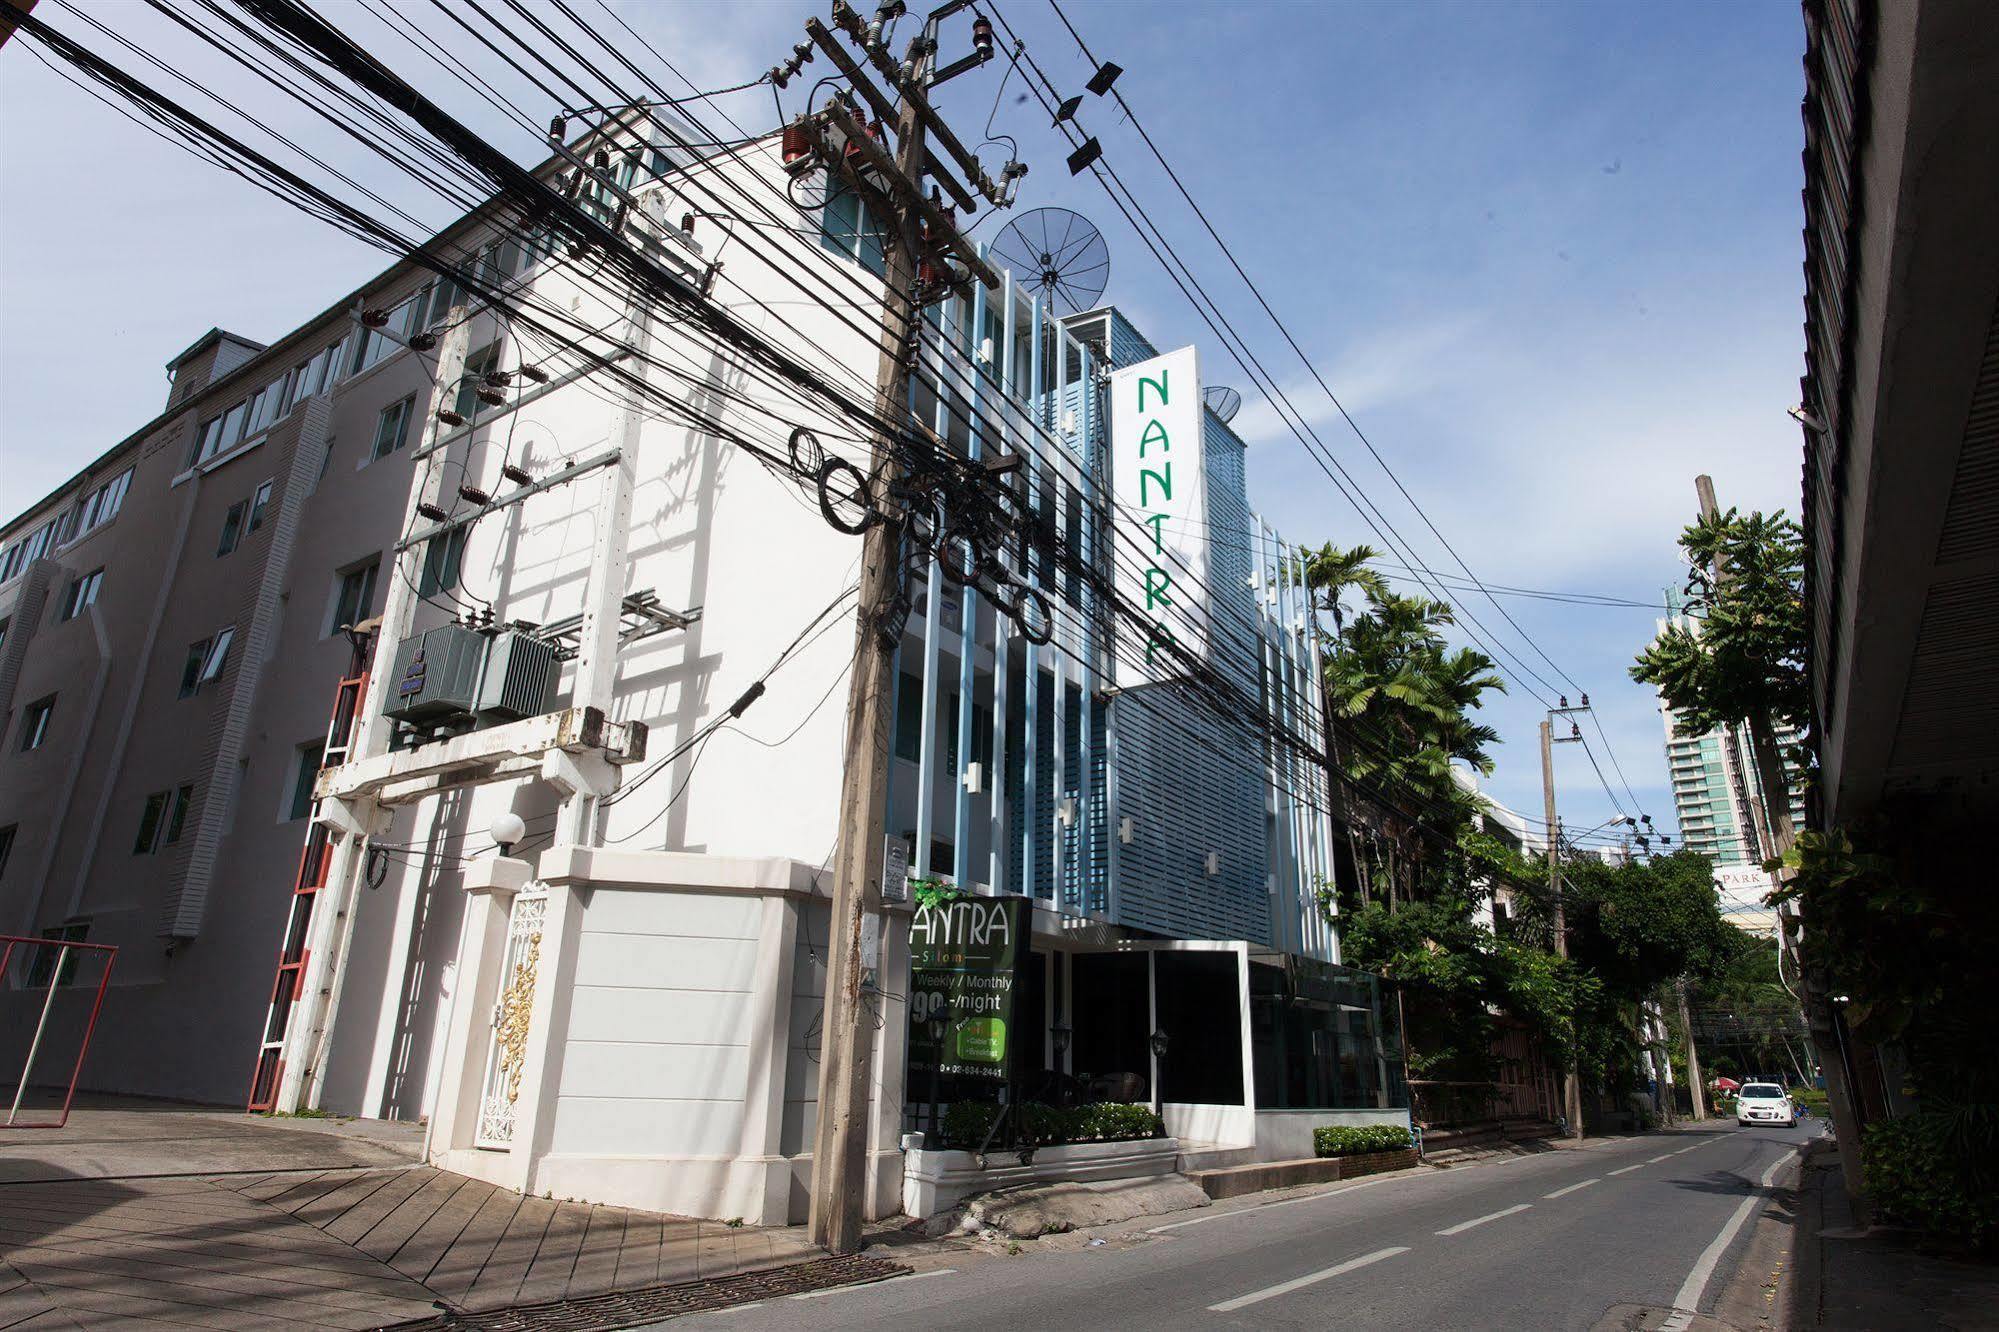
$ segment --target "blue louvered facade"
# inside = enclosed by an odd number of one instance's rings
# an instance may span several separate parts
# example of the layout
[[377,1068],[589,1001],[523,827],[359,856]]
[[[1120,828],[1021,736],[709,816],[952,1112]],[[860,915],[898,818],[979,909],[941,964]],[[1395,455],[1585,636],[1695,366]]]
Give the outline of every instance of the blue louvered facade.
[[[1337,949],[1316,905],[1319,823],[1302,811],[1297,791],[1318,778],[1183,684],[1120,685],[1117,626],[1076,571],[1042,557],[1030,569],[1055,611],[1055,642],[1035,649],[963,588],[927,589],[902,656],[897,752],[915,771],[897,771],[889,831],[911,838],[915,871],[1036,899],[1061,913],[1168,939],[1241,941],[1336,960]],[[912,402],[920,417],[934,413],[939,435],[972,456],[1003,447],[1023,455],[1026,492],[1037,513],[1108,580],[1113,571],[1108,535],[1099,529],[1109,503],[1107,372],[1160,354],[1115,308],[1057,321],[1012,287],[989,298],[980,292],[940,313]],[[1310,712],[1297,695],[1310,645],[1284,627],[1297,589],[1283,589],[1281,548],[1248,507],[1244,442],[1213,411],[1203,411],[1209,571],[1209,661],[1251,710],[1296,722]],[[952,423],[952,402],[970,406],[975,430]],[[973,721],[961,717],[959,699],[970,690]],[[967,772],[967,763],[983,761],[992,779]],[[929,604],[943,632],[930,641]]]

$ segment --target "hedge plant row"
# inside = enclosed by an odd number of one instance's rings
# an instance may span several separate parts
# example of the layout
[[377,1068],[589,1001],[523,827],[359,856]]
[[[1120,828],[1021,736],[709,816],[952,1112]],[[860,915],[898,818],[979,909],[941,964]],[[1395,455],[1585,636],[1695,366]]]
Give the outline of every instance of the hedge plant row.
[[[1071,1107],[1059,1107],[1037,1102],[1023,1102],[1014,1108],[1013,1136],[1021,1143],[1032,1145],[1147,1139],[1163,1136],[1163,1120],[1147,1106],[1113,1102],[1090,1103]],[[944,1114],[943,1135],[949,1146],[974,1151],[983,1143],[1003,1107],[983,1101],[958,1101],[949,1106]]]
[[1409,1129],[1400,1125],[1366,1125],[1362,1126],[1321,1126],[1314,1130],[1315,1153],[1319,1157],[1334,1157],[1403,1149],[1414,1145]]

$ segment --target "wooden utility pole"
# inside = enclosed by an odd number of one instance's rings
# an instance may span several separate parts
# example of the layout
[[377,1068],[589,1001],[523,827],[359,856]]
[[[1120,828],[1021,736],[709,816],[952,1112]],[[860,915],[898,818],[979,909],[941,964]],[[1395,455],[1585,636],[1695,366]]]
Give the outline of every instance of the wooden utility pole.
[[[1835,1132],[1843,1146],[1840,1154],[1844,1181],[1851,1197],[1862,1198],[1863,1186],[1859,1165],[1860,1126],[1837,1027],[1838,1017],[1819,979],[1799,956],[1800,993],[1815,1052],[1824,1073]],[[1796,834],[1790,813],[1790,785],[1769,714],[1757,709],[1747,719],[1764,823],[1758,829],[1769,837],[1762,849],[1766,859],[1779,859],[1790,851]],[[1712,478],[1702,473],[1695,482],[1702,519],[1712,519],[1719,513]],[[1809,921],[1780,908],[1778,924],[1780,949],[1796,925],[1801,937]],[[1730,576],[1725,562],[1718,554],[1712,572],[1718,594]],[[1779,879],[1789,878],[1790,870],[1779,870]]]
[[[1552,754],[1552,717],[1544,719],[1540,726],[1540,739],[1543,774],[1545,821],[1548,839],[1548,866],[1553,915],[1554,942],[1558,956],[1565,959],[1568,955],[1565,908],[1560,863],[1560,830],[1557,812]],[[1572,1036],[1568,1061],[1563,1073],[1563,1111],[1570,1135],[1579,1140],[1584,1137],[1577,1054]]]
[[1697,1121],[1706,1119],[1704,1090],[1691,1020],[1686,981],[1682,976],[1676,983],[1677,1002],[1686,1048],[1686,1066],[1691,1095],[1692,1118]]
[[[810,1188],[809,1235],[836,1255],[859,1250],[868,1180],[867,1135],[875,1021],[861,1001],[863,920],[880,911],[895,658],[880,629],[899,594],[901,523],[893,520],[870,526],[864,542],[833,896],[817,1122]],[[934,129],[944,147],[990,202],[1000,203],[1004,186],[987,178],[927,103],[925,89],[991,58],[990,25],[974,25],[975,52],[939,72],[935,65],[939,22],[967,5],[947,2],[933,12],[908,49],[895,120],[896,150],[893,160],[837,98],[817,122],[805,126],[827,164],[886,225],[884,293],[874,412],[880,422],[901,422],[908,414],[908,379],[920,324],[918,247],[926,241],[957,254],[976,279],[996,288],[1000,280],[941,207],[922,192],[926,174],[969,207],[970,195],[926,150],[926,129]],[[826,27],[812,19],[806,32],[848,79],[865,104],[886,114],[887,100]],[[871,446],[870,487],[878,502],[887,505],[898,452],[887,435],[878,435]],[[864,33],[851,8],[835,3],[835,21],[866,50],[877,71],[896,72],[873,33]],[[821,126],[841,131],[845,143],[833,145]]]
[[[839,822],[839,847],[831,910],[831,938],[823,1030],[817,1128],[811,1180],[809,1222],[811,1239],[838,1255],[859,1251],[867,1177],[866,1144],[873,1027],[861,1003],[863,919],[880,908],[893,692],[893,649],[884,643],[878,627],[898,592],[898,526],[879,522],[865,533]],[[892,218],[874,411],[882,421],[900,420],[907,398],[908,359],[905,348],[917,313],[913,299],[918,222],[914,210],[904,209]],[[906,95],[898,117],[897,169],[914,180],[924,161],[924,123]],[[875,438],[870,471],[874,494],[885,494],[895,460],[889,440]]]

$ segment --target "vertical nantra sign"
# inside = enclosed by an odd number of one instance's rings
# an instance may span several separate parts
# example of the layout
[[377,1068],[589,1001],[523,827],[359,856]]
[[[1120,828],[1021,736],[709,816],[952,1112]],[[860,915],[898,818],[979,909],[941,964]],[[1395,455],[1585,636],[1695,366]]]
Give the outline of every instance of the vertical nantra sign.
[[1169,647],[1174,644],[1205,658],[1208,640],[1209,517],[1206,500],[1202,405],[1195,348],[1189,347],[1114,371],[1110,378],[1113,517],[1117,528],[1111,545],[1118,592],[1144,617],[1143,640],[1120,652],[1119,685],[1153,683],[1179,674]]
[[911,926],[910,1072],[1000,1082],[1006,1081],[1012,1037],[1016,972],[1028,925],[1027,900],[1019,897],[970,897],[919,907]]

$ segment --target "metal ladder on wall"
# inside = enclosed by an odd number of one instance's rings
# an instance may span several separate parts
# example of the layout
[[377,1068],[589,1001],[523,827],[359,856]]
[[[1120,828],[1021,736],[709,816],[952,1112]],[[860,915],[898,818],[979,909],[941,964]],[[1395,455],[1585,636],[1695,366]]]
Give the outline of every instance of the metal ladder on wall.
[[[262,1040],[256,1057],[246,1110],[253,1113],[273,1110],[283,1070],[282,1052],[288,1026],[309,957],[307,946],[317,895],[325,885],[329,864],[330,832],[318,819],[319,802],[315,798],[309,828],[296,873],[287,923],[284,931]],[[339,682],[319,769],[340,765],[349,757],[357,730],[358,711],[368,683],[367,654],[358,648],[350,675]]]

